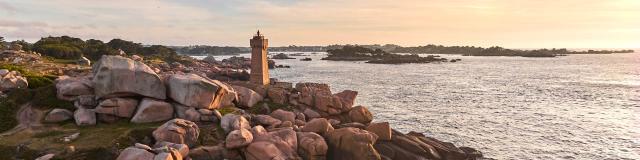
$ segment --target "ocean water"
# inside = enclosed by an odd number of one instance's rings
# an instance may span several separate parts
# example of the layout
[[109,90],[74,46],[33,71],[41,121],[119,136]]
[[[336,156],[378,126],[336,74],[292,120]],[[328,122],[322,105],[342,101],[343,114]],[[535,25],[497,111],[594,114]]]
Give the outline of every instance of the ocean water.
[[276,60],[277,64],[288,65],[292,68],[278,68],[270,71],[272,77],[282,81],[295,82],[314,82],[330,84],[334,93],[347,89],[359,92],[356,103],[368,107],[374,114],[374,121],[386,121],[391,123],[393,128],[404,132],[417,131],[443,140],[452,142],[458,146],[468,146],[481,150],[486,157],[501,159],[640,159],[640,54],[574,55],[552,58],[494,57],[471,57],[452,55],[440,55],[446,58],[459,58],[463,61],[452,63],[408,64],[393,65],[383,64],[369,64],[362,62],[319,61],[326,53],[314,54],[306,53],[314,61],[301,61],[297,59],[283,60]]

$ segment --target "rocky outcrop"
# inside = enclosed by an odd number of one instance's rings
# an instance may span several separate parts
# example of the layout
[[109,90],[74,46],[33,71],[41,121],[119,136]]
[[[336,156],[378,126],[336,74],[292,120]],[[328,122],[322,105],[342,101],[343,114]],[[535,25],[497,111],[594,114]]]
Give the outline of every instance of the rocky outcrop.
[[388,122],[382,122],[380,123],[373,123],[369,124],[366,128],[366,130],[375,134],[378,136],[378,140],[391,140],[392,136],[392,131],[390,127]]
[[218,145],[216,146],[201,146],[190,150],[188,156],[194,160],[222,160],[225,158],[223,154],[224,153],[226,149],[222,145]]
[[83,95],[94,95],[93,82],[87,78],[85,77],[78,77],[60,76],[55,80],[56,84],[57,94],[57,98],[60,99],[65,100],[72,101],[76,99],[76,97]]
[[373,145],[377,140],[378,137],[376,135],[364,130],[348,127],[350,128],[343,128],[337,129],[332,132],[330,132],[325,136],[329,147],[328,155],[327,159],[342,160],[380,160],[381,158],[378,152],[374,149]]
[[325,135],[326,134],[334,131],[334,129],[327,119],[323,118],[315,118],[306,123],[304,127],[301,130],[304,132],[313,132],[321,135]]
[[264,99],[263,96],[262,96],[256,92],[248,88],[240,86],[234,85],[232,85],[232,86],[237,93],[238,95],[238,102],[239,106],[247,108],[252,107],[256,104]]
[[344,90],[344,91],[334,94],[334,97],[337,97],[341,104],[342,108],[343,108],[347,109],[352,107],[354,105],[356,96],[357,96],[358,92],[350,90]]
[[344,91],[336,94],[332,94],[330,89],[328,85],[324,84],[312,83],[298,83],[295,87],[299,94],[296,101],[306,106],[312,107],[316,110],[321,112],[321,114],[336,115],[349,111],[355,102],[355,99],[357,95],[357,92],[349,90]]
[[153,146],[155,148],[172,148],[178,151],[182,157],[180,158],[187,158],[188,155],[190,151],[189,146],[185,144],[171,143],[172,142],[158,141],[160,142],[156,142]]
[[283,160],[287,159],[283,152],[274,144],[269,142],[261,141],[260,142],[256,142],[252,143],[247,147],[246,148],[245,154],[246,160]]
[[364,124],[367,124],[373,120],[373,116],[372,114],[366,107],[362,106],[358,106],[353,108],[348,112],[348,116],[351,122],[356,122]]
[[298,144],[296,132],[291,129],[280,129],[275,131],[269,132],[264,131],[253,134],[254,138],[252,143],[247,147],[244,153],[247,159],[252,159],[261,160],[266,158],[285,159],[301,159],[297,153]]
[[283,122],[281,120],[271,117],[273,116],[265,115],[257,115],[252,118],[257,124],[269,127],[273,127],[278,126]]
[[[411,132],[406,135],[407,138],[409,138],[415,142],[421,142],[434,148],[428,150],[436,150],[440,157],[444,159],[448,159],[457,160],[466,159],[467,157],[467,156],[464,151],[461,150],[451,143],[445,142],[440,141],[433,138],[427,137],[420,133],[415,132]],[[403,135],[398,133],[400,132],[394,131],[394,135],[399,135]],[[478,157],[476,157],[468,157],[470,159],[474,159]]]
[[116,160],[153,160],[155,155],[151,152],[147,150],[134,147],[128,147],[120,153]]
[[220,122],[221,118],[222,117],[220,112],[216,110],[203,109],[199,109],[197,110],[200,116],[200,119],[197,121],[208,122]]
[[132,55],[131,58],[132,60],[137,61],[142,61],[145,59],[143,57],[136,55]]
[[78,65],[85,66],[91,66],[91,60],[90,60],[87,58],[83,56],[79,58],[76,62]]
[[95,95],[80,95],[76,97],[74,103],[75,106],[80,106],[84,108],[94,108],[98,105],[98,101],[95,99]]
[[194,74],[175,74],[167,77],[167,86],[169,90],[168,96],[177,102],[190,107],[209,109],[216,109],[226,104],[230,104],[234,100],[233,97],[229,98],[230,91],[228,90],[230,87],[225,86],[220,82],[213,80],[206,79]]
[[253,141],[253,137],[252,133],[248,130],[244,128],[240,128],[240,129],[232,131],[227,135],[225,143],[225,147],[230,149],[234,149],[243,147],[248,145]]
[[331,94],[331,91],[328,85],[324,84],[314,83],[297,83],[295,87],[296,90],[300,92],[299,100],[298,101],[308,106],[314,106],[314,96],[317,94]]
[[153,136],[156,141],[162,141],[174,143],[179,144],[186,144],[190,146],[195,145],[198,139],[199,133],[199,127],[193,122],[182,119],[175,119],[168,121],[152,132]]
[[99,105],[95,108],[95,112],[98,113],[111,115],[119,117],[128,118],[132,117],[134,114],[138,105],[138,101],[137,99],[129,98],[111,98],[104,100],[98,104]]
[[188,107],[180,104],[175,103],[173,104],[176,117],[182,119],[188,120],[193,122],[200,121],[201,115],[199,111],[198,113],[198,110],[192,107]]
[[158,99],[166,99],[166,89],[159,77],[153,70],[143,63],[119,56],[108,56],[104,55],[93,67],[93,79],[95,94],[99,99],[114,97],[121,97],[127,95],[141,95],[146,97],[150,97]]
[[13,89],[23,88],[27,88],[28,87],[28,83],[26,78],[22,77],[20,73],[15,71],[5,73],[3,76],[0,76],[0,91],[5,91]]
[[74,114],[74,113],[68,110],[64,109],[58,109],[56,108],[51,111],[46,115],[44,120],[45,122],[54,123],[65,121],[73,118]]
[[307,119],[321,118],[319,117],[321,117],[320,113],[317,112],[311,109],[307,108],[303,111],[303,113]]
[[278,87],[269,87],[267,91],[267,95],[270,100],[275,103],[282,104],[286,104],[288,103],[289,91],[286,90],[286,89]]
[[290,57],[286,54],[282,53],[280,53],[275,55],[274,55],[270,58],[273,59],[294,59],[296,58]]
[[74,113],[74,117],[76,124],[76,125],[81,126],[95,125],[96,123],[96,113],[91,109],[77,108]]
[[328,147],[323,137],[315,133],[311,132],[297,132],[297,136],[299,145],[298,152],[300,155],[306,159],[312,159],[310,160],[320,159],[324,159],[327,153]]
[[156,145],[157,148],[152,149],[152,148],[144,144],[136,143],[134,146],[126,148],[127,149],[123,150],[117,158],[117,160],[181,160],[186,157],[188,152],[188,147],[185,154],[184,149],[182,150],[175,148],[175,147],[180,145],[173,145],[169,143],[164,143],[164,145]]
[[136,123],[143,123],[156,122],[165,121],[173,118],[174,113],[173,112],[173,107],[170,103],[150,98],[144,98],[140,103],[134,116],[132,117],[131,122]]
[[217,62],[214,56],[210,55],[206,57],[202,60],[204,61],[211,64],[215,64]]
[[220,124],[225,133],[228,133],[232,131],[241,129],[242,128],[247,129],[251,129],[251,127],[248,121],[243,116],[232,114],[227,114],[222,117],[221,122]]
[[281,110],[283,109],[279,109],[274,111],[269,115],[272,117],[284,122],[284,121],[295,122],[296,114],[292,112]]

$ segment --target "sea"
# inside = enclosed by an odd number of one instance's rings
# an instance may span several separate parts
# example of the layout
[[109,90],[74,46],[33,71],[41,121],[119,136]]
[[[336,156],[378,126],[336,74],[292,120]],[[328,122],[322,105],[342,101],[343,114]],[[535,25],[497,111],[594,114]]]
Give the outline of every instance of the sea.
[[[319,60],[327,54],[323,52],[283,52],[288,54],[301,53],[305,56],[295,56],[297,59],[275,60],[277,64],[288,65],[292,68],[278,68],[270,70],[271,77],[281,81],[294,82],[313,82],[329,84],[334,93],[344,90],[358,90],[356,104],[368,107],[374,113],[374,122],[390,122],[392,127],[402,132],[417,131],[444,141],[452,142],[457,146],[467,146],[480,150],[487,158],[502,159],[640,159],[640,53],[634,53],[595,55],[572,55],[549,58],[502,57],[484,57],[449,55],[438,55],[445,58],[462,60],[457,62],[417,64],[370,64],[359,61],[331,61]],[[310,57],[313,61],[300,61],[299,59]],[[219,56],[215,59],[222,59],[230,56]],[[250,54],[242,54],[238,56],[250,57]]]

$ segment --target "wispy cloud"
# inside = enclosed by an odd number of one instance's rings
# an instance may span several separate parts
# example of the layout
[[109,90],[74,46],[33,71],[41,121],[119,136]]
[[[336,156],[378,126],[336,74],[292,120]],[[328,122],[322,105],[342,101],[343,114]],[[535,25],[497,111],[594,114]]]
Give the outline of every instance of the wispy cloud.
[[3,11],[7,13],[11,13],[11,14],[16,12],[17,10],[16,8],[12,6],[8,3],[0,1],[0,11]]
[[0,9],[8,8],[9,12],[0,12],[0,33],[9,39],[37,39],[42,36],[66,34],[85,38],[94,38],[106,40],[113,38],[123,38],[150,44],[182,45],[197,44],[247,46],[248,36],[257,29],[264,31],[274,45],[300,44],[304,45],[346,43],[392,43],[404,45],[420,45],[431,43],[450,45],[479,45],[483,46],[498,45],[510,47],[621,47],[640,44],[640,32],[636,29],[640,24],[640,9],[640,1],[630,0],[602,1],[598,0],[528,1],[493,0],[466,1],[462,0],[406,0],[396,1],[374,0],[353,0],[349,1],[327,0],[320,1],[302,0],[255,0],[251,1],[229,0],[190,0],[172,1],[168,0],[112,1],[90,0],[54,0],[50,1],[13,0],[0,3]]

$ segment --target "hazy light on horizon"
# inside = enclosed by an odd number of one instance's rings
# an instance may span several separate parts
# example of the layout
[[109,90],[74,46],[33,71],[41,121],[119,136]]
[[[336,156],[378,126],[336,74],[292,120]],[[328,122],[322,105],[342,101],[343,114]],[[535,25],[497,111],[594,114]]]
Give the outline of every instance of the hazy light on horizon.
[[632,0],[547,0],[533,1],[511,0],[481,0],[473,1],[451,0],[412,0],[390,1],[378,0],[330,1],[292,0],[258,0],[252,1],[220,0],[193,0],[175,1],[153,0],[134,1],[64,0],[38,1],[26,0],[0,0],[0,35],[9,40],[22,39],[34,42],[41,37],[67,35],[88,39],[93,38],[107,41],[113,38],[120,38],[148,44],[179,45],[215,45],[248,46],[248,40],[256,29],[260,29],[270,40],[271,46],[294,45],[364,44],[397,44],[405,46],[412,46],[429,44],[491,46],[497,45],[512,48],[537,48],[541,47],[570,48],[640,48],[640,1]]

